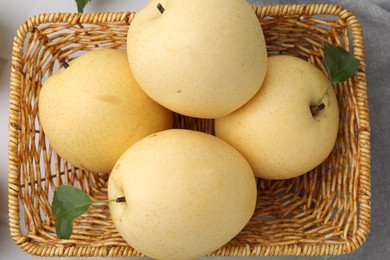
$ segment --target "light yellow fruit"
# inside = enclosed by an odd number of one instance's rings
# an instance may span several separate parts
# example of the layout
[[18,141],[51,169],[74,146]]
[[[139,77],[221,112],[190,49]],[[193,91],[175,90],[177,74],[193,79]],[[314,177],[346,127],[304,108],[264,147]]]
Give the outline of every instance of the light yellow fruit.
[[[129,28],[127,43],[127,47],[129,62],[136,79],[140,85],[150,97],[169,109],[178,113],[194,117],[209,118],[221,117],[230,113],[243,105],[253,97],[259,89],[265,76],[267,56],[264,37],[260,24],[255,14],[246,0],[201,0],[193,1],[171,0],[151,0],[146,7],[136,14]],[[159,2],[166,10],[161,14],[156,7]]]
[[337,100],[332,87],[324,98],[325,109],[313,116],[309,107],[315,105],[325,89],[329,81],[321,71],[306,61],[295,57],[285,55],[269,57],[268,70],[264,83],[259,92],[249,103],[233,113],[223,118],[216,120],[216,135],[229,143],[242,153],[252,166],[256,176],[269,179],[284,179],[299,176],[313,169],[326,159],[334,147],[338,131],[339,117]]
[[108,187],[108,195],[111,200],[125,195],[126,203],[110,203],[110,211],[116,228],[122,236],[132,247],[148,256],[153,258],[174,260],[191,259],[205,255],[212,252],[225,244],[241,231],[253,214],[256,202],[256,183],[251,167],[239,152],[223,141],[211,135],[195,131],[174,129],[161,132],[147,137],[136,143],[123,154],[115,166],[110,176]]
[[63,68],[46,80],[39,96],[39,119],[45,135],[57,153],[75,166],[95,172],[110,172],[121,154],[132,144],[142,138],[152,133],[170,128],[172,124],[172,113],[152,100],[143,92],[134,79],[129,67],[126,53],[117,50],[105,49],[88,52],[72,61],[67,69]]

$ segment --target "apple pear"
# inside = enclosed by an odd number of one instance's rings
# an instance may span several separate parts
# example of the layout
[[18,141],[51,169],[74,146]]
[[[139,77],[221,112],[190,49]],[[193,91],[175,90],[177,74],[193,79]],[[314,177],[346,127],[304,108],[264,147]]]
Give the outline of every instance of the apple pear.
[[143,9],[136,14],[129,27],[127,42],[128,59],[135,78],[145,92],[153,99],[162,105],[175,112],[189,116],[203,118],[215,118],[225,116],[242,106],[256,94],[263,82],[266,70],[267,56],[266,46],[261,26],[257,17],[246,0],[201,0],[193,1],[171,0],[151,0]]
[[216,120],[215,125],[216,135],[230,144],[242,153],[250,163],[257,177],[269,179],[284,179],[296,177],[311,170],[323,162],[331,152],[335,144],[339,126],[339,114],[338,105],[334,90],[331,87],[323,99],[324,109],[313,114],[311,109],[322,95],[329,82],[326,76],[316,67],[303,59],[286,55],[269,56],[267,73],[262,87],[255,97],[243,107],[227,116]]
[[110,211],[115,227],[123,238],[135,249],[152,258],[174,260],[193,259],[211,253],[224,245],[240,232],[249,221],[255,209],[257,194],[255,178],[249,164],[241,154],[225,142],[214,136],[197,131],[178,129],[171,129],[154,134],[144,138],[129,148],[120,158],[116,164],[110,176],[108,186],[108,195],[109,199],[125,197],[126,202],[116,203],[110,203]]
[[109,173],[120,156],[127,148],[140,139],[152,133],[171,128],[172,124],[172,113],[148,97],[139,86],[132,75],[128,62],[126,53],[118,50],[110,49],[102,49],[85,53],[73,60],[46,80],[39,94],[39,120],[46,137],[57,153],[73,165],[94,172],[100,172]]

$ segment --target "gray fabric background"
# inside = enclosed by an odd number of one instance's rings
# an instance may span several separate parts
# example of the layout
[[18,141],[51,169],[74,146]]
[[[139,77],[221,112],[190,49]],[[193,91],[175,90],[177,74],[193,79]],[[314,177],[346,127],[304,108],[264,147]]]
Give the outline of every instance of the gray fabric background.
[[[366,59],[367,81],[371,126],[372,130],[371,139],[372,210],[372,222],[370,235],[364,244],[352,254],[335,257],[314,257],[310,259],[386,259],[390,259],[390,225],[389,221],[390,207],[390,138],[390,120],[389,116],[390,108],[389,104],[390,94],[390,11],[390,0],[344,0],[340,1],[306,0],[291,1],[283,0],[257,0],[249,0],[250,4],[263,5],[285,4],[320,3],[330,3],[340,5],[350,10],[358,17],[363,29]],[[298,258],[301,259],[309,259],[308,257]]]

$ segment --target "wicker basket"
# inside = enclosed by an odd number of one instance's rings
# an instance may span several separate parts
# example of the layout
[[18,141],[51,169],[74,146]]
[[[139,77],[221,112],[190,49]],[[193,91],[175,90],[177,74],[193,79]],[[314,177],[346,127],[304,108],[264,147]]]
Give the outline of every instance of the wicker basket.
[[[370,130],[365,73],[364,48],[361,28],[357,19],[351,12],[338,6],[324,4],[320,5],[288,5],[253,7],[263,27],[269,54],[291,54],[307,59],[325,72],[322,56],[322,41],[345,47],[361,61],[360,69],[353,78],[344,83],[335,85],[341,113],[341,122],[337,142],[333,152],[323,164],[300,178],[280,181],[259,180],[257,208],[252,219],[242,232],[223,247],[211,254],[217,256],[303,255],[333,255],[349,253],[355,250],[365,241],[370,229]],[[120,237],[113,225],[107,205],[94,206],[75,222],[74,233],[70,240],[59,240],[55,234],[51,203],[53,191],[58,185],[69,184],[82,188],[95,199],[106,199],[108,174],[91,174],[72,166],[56,154],[45,137],[39,124],[37,99],[41,86],[45,79],[59,68],[62,61],[69,61],[83,52],[98,48],[109,48],[126,49],[127,30],[135,13],[126,12],[122,13],[76,14],[43,14],[32,17],[22,24],[15,37],[12,56],[9,126],[9,221],[12,238],[20,248],[31,254],[41,256],[141,256]],[[193,129],[213,133],[213,124],[211,120],[202,120],[175,115],[175,127]]]

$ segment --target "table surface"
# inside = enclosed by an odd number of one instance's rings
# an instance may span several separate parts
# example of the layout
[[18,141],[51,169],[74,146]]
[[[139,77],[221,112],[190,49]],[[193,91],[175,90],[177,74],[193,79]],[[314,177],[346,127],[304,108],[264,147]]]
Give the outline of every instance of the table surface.
[[[326,1],[338,4],[353,11],[357,16],[363,28],[366,52],[367,78],[367,83],[372,134],[371,141],[372,169],[372,223],[370,235],[365,243],[356,251],[348,255],[339,256],[301,257],[253,257],[257,259],[335,259],[387,259],[390,252],[390,225],[388,225],[389,205],[387,198],[390,194],[390,123],[389,116],[390,108],[387,104],[390,97],[389,78],[390,58],[390,0],[342,0],[340,1]],[[7,203],[7,175],[8,127],[9,83],[11,51],[13,38],[20,24],[30,16],[41,13],[66,12],[76,12],[76,3],[71,0],[36,0],[32,1],[18,0],[7,1],[0,0],[0,122],[0,132],[3,140],[0,144],[0,202],[0,259],[24,259],[28,260],[39,258],[27,254],[20,250],[11,239],[8,228]],[[117,0],[94,0],[86,6],[85,12],[137,11],[146,4],[148,0],[129,1]],[[285,4],[298,3],[324,3],[325,1],[317,0],[302,0],[298,1],[288,0],[267,0],[261,1],[249,0],[250,4],[266,5],[280,3]],[[249,259],[242,257],[227,258],[220,257],[217,259]],[[65,259],[80,259],[71,257]],[[49,260],[59,258],[44,258]],[[103,258],[88,258],[92,260]],[[210,257],[206,259],[212,259],[217,257]]]

